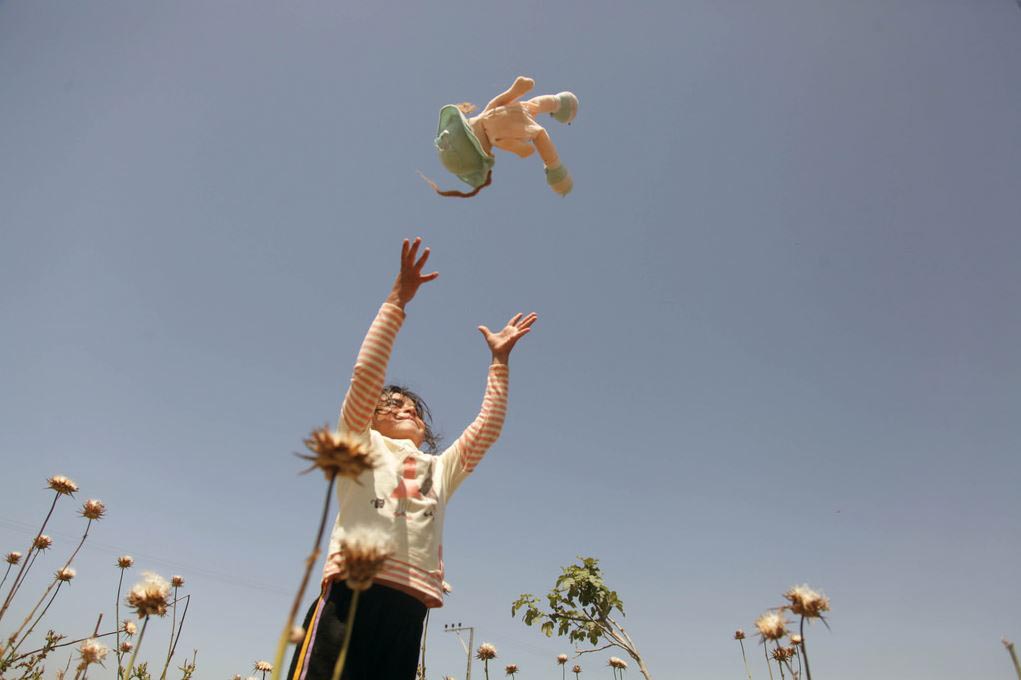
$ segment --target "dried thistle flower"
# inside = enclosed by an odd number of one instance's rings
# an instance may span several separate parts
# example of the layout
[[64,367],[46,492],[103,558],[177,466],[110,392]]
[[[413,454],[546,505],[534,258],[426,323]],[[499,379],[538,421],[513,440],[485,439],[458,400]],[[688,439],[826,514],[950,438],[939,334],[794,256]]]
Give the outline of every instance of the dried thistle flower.
[[76,575],[76,571],[72,568],[68,567],[64,567],[59,570],[55,573],[55,578],[60,581],[64,582],[68,582],[72,580]]
[[350,438],[344,437],[325,426],[311,432],[310,436],[304,440],[305,446],[315,455],[297,454],[302,458],[312,462],[311,466],[302,472],[306,473],[314,469],[320,469],[327,480],[337,476],[345,477],[356,480],[364,471],[373,469],[379,465],[376,458],[369,448]]
[[137,625],[133,621],[129,620],[124,620],[122,623],[122,629],[125,634],[129,636],[134,636],[137,632]]
[[792,603],[789,607],[794,614],[809,618],[820,618],[822,613],[830,610],[829,598],[813,590],[806,585],[793,586],[783,596]]
[[755,625],[759,633],[763,640],[777,640],[781,638],[785,635],[787,622],[784,617],[781,610],[772,610],[763,614],[755,621]]
[[86,666],[97,663],[101,665],[109,650],[106,646],[94,638],[90,638],[82,643],[79,648],[82,666]]
[[272,672],[272,664],[264,660],[260,660],[255,663],[254,668],[255,672]]
[[171,585],[176,588],[182,587],[184,585],[185,581],[183,577],[179,575],[173,575],[171,579]]
[[289,637],[289,641],[294,644],[299,644],[303,642],[305,635],[305,630],[303,627],[295,625],[291,629]]
[[779,662],[784,662],[790,659],[794,656],[794,652],[793,648],[787,647],[778,647],[772,651],[772,658]]
[[577,664],[573,666],[572,671],[574,673],[579,675],[582,670],[582,669],[580,665]]
[[19,563],[23,553],[16,551],[11,551],[5,556],[5,560],[8,564],[12,565],[16,565]]
[[794,645],[800,645],[803,639],[801,635],[797,634],[791,634],[789,637],[790,642]]
[[518,672],[518,668],[517,664],[512,664],[505,665],[505,670],[506,674],[512,676]]
[[241,675],[239,674],[235,674],[232,679],[233,680],[243,680]]
[[120,653],[128,653],[133,649],[134,645],[131,641],[126,640],[121,642],[120,647]]
[[34,540],[33,546],[38,550],[45,550],[52,546],[53,542],[53,539],[47,535],[41,534]]
[[496,658],[497,654],[497,649],[492,643],[484,642],[477,649],[476,657],[480,660],[487,661]]
[[132,556],[128,555],[124,555],[117,558],[117,566],[122,569],[130,568],[134,564],[134,560]]
[[143,580],[133,586],[127,597],[127,604],[135,609],[139,618],[146,617],[155,614],[162,617],[167,613],[170,585],[165,579],[152,572],[143,572]]
[[105,504],[101,501],[97,499],[90,499],[84,502],[81,512],[81,515],[90,520],[98,520],[102,518],[106,511]]
[[564,654],[561,654],[557,656],[557,661],[559,665],[564,665],[567,663],[568,659],[568,655]]
[[733,636],[735,640],[742,640],[746,637],[744,632],[743,629],[737,629],[734,634],[734,636]]
[[59,474],[48,479],[48,487],[59,494],[66,495],[72,495],[79,490],[76,483],[67,477]]
[[364,591],[370,587],[375,576],[382,567],[386,559],[393,554],[394,548],[388,535],[382,530],[364,527],[359,527],[347,533],[341,541],[341,549],[348,588],[357,591]]
[[627,665],[626,661],[618,657],[610,657],[608,665],[616,669],[626,669]]

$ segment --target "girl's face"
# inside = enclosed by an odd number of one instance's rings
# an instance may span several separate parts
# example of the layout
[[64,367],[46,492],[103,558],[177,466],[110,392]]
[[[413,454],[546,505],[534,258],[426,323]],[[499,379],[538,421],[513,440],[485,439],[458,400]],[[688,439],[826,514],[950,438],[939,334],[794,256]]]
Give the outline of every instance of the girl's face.
[[414,403],[411,399],[400,393],[389,393],[383,395],[373,415],[372,422],[372,428],[387,437],[394,439],[410,439],[418,448],[422,445],[426,431],[425,423],[418,414]]

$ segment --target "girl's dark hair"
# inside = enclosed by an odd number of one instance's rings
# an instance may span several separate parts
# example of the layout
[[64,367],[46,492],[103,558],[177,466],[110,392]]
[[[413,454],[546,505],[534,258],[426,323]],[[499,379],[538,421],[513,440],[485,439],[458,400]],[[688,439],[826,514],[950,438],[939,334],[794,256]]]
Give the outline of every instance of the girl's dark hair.
[[410,400],[414,405],[417,413],[425,425],[425,432],[422,444],[427,453],[437,453],[441,435],[433,431],[431,411],[421,396],[405,386],[390,384],[383,387],[379,403],[376,408],[376,413],[385,413],[392,405],[393,395],[398,394]]

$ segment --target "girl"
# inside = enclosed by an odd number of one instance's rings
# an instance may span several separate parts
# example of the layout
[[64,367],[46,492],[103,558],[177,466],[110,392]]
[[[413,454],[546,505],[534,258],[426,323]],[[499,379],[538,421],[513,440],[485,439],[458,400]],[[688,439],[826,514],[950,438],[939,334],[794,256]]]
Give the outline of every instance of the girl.
[[290,680],[329,680],[342,643],[351,592],[343,581],[344,566],[339,546],[346,532],[359,525],[380,528],[390,535],[396,551],[376,577],[373,586],[361,594],[344,672],[347,680],[412,680],[416,673],[422,628],[427,608],[442,606],[443,586],[442,532],[445,508],[450,496],[472,471],[500,433],[506,408],[509,354],[518,340],[530,331],[537,315],[516,314],[499,333],[479,325],[492,356],[481,413],[452,445],[437,456],[427,407],[417,395],[402,387],[383,385],[393,341],[403,322],[405,305],[413,299],[420,286],[439,277],[437,272],[421,274],[430,252],[427,247],[419,258],[420,237],[413,242],[403,241],[399,275],[363,341],[340,415],[339,431],[373,449],[380,463],[376,469],[363,473],[357,481],[338,477],[339,509],[323,574],[323,591],[305,618],[305,640],[297,647],[288,676]]

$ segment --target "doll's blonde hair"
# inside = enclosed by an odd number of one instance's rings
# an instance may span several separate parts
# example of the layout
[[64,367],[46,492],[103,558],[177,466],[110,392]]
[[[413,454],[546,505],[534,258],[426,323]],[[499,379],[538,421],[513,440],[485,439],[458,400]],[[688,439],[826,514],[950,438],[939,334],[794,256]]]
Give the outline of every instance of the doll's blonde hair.
[[456,106],[464,115],[469,115],[475,111],[477,107],[473,104],[469,102],[463,102],[456,105]]

